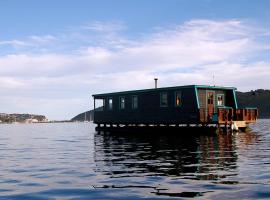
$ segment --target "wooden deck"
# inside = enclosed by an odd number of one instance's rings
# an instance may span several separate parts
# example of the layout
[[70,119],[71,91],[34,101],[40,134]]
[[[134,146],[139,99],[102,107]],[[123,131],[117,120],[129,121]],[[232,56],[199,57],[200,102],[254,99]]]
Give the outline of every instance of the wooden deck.
[[235,121],[241,121],[247,123],[245,124],[255,123],[258,117],[258,109],[256,108],[245,108],[241,109],[225,108],[218,108],[216,113],[213,108],[211,111],[210,109],[206,110],[207,109],[201,109],[199,110],[200,120],[201,123],[207,123],[226,124],[231,124]]

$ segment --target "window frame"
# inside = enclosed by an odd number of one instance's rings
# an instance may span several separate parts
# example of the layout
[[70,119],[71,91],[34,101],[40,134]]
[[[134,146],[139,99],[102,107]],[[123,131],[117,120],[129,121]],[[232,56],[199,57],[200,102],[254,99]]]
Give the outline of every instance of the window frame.
[[[207,105],[212,104],[210,105],[215,105],[215,92],[213,91],[208,91],[210,90],[206,91],[206,101]],[[209,96],[208,96],[211,92],[212,94],[212,98],[210,99],[211,101],[211,103],[209,103]]]
[[[168,92],[160,92],[160,107],[168,107]],[[163,95],[166,94],[166,105],[162,105],[162,95]]]
[[[132,100],[131,103],[132,109],[135,109],[133,110],[138,109],[138,99],[138,95],[132,95],[131,100]],[[134,104],[134,98],[136,98],[137,100],[136,99],[136,104]],[[134,106],[135,105],[137,106]]]
[[[113,110],[113,97],[108,97],[107,100],[108,101],[108,110],[110,110],[110,111]],[[110,104],[110,100],[111,100],[111,104]],[[112,105],[110,106],[110,105]]]
[[[124,110],[126,106],[125,97],[126,96],[120,96],[119,99],[119,108],[120,110]],[[122,98],[124,100],[123,103],[124,103],[122,108],[122,100],[121,102]]]
[[[217,105],[219,107],[224,107],[225,105],[225,97],[224,99],[225,95],[223,94],[217,94],[217,98],[216,96],[217,101],[216,99]],[[222,97],[222,105],[218,105],[218,99],[221,95]]]
[[[175,99],[174,97],[175,101],[175,107],[182,107],[183,103],[182,98],[182,91],[175,91],[175,97],[174,95]],[[180,105],[177,105],[177,93],[180,93]]]

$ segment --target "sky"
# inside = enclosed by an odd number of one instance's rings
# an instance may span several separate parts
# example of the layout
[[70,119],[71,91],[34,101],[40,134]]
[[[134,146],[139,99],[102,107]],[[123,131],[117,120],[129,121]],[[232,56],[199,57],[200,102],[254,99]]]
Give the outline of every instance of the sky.
[[130,0],[48,0],[44,1],[28,0],[0,0],[0,104],[2,113],[25,113],[42,114],[51,120],[60,120],[69,119],[80,113],[93,108],[92,94],[117,91],[150,88],[154,87],[154,78],[159,77],[158,87],[162,87],[193,84],[204,85],[232,86],[237,87],[239,91],[247,91],[260,88],[265,89],[270,89],[270,10],[270,1],[266,0]]

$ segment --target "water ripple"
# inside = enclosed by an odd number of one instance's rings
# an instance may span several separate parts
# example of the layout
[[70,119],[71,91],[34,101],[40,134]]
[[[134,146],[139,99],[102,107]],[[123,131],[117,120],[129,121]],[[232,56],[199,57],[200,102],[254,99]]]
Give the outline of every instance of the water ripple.
[[193,136],[183,133],[176,135],[169,134],[149,135],[144,135],[97,133],[94,130],[94,125],[90,123],[79,123],[12,125],[0,126],[0,198],[11,199],[141,199],[145,198],[154,199],[187,198],[224,199],[232,198],[239,199],[270,198],[270,147],[270,120],[260,120],[252,127],[254,131],[247,133]]

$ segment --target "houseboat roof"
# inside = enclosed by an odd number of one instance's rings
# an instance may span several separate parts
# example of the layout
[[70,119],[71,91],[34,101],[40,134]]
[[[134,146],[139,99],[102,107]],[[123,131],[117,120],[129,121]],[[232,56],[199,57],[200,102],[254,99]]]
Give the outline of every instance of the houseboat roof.
[[186,85],[184,86],[179,86],[167,87],[153,88],[149,89],[133,90],[128,91],[114,92],[109,93],[95,94],[91,95],[95,98],[96,98],[113,95],[120,95],[136,93],[146,92],[157,91],[171,90],[185,88],[204,88],[226,90],[237,90],[237,88],[233,87],[214,86],[206,85]]

